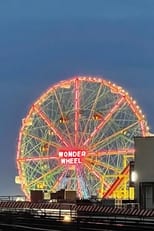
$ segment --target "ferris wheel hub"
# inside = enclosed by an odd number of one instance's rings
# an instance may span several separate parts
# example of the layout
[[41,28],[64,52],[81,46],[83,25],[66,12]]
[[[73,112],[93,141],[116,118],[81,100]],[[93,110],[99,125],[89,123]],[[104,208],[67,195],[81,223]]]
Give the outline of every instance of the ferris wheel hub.
[[80,149],[73,148],[69,149],[60,149],[58,152],[59,160],[60,158],[60,163],[66,165],[74,165],[81,164],[84,160],[85,156],[86,158],[87,152],[87,151],[83,149]]

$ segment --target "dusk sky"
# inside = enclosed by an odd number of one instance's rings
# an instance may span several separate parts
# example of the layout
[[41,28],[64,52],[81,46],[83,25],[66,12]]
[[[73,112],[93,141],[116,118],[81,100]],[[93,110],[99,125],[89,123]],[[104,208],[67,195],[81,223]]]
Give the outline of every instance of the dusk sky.
[[123,87],[137,101],[148,121],[151,132],[154,132],[154,0],[28,0],[24,1],[10,0],[0,0],[0,105],[1,109],[0,126],[0,195],[10,195],[21,194],[20,186],[14,184],[14,179],[17,174],[16,165],[16,153],[17,141],[22,118],[25,117],[31,105],[45,90],[58,81],[78,75],[87,75],[103,77]]

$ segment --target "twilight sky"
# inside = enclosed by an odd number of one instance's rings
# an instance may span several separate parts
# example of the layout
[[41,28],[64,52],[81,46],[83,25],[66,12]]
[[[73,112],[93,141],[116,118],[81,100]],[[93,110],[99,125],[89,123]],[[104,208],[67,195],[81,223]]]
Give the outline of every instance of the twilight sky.
[[154,132],[154,34],[154,0],[59,0],[0,0],[0,105],[1,109],[0,120],[0,145],[1,149],[0,162],[0,195],[10,195],[21,194],[20,187],[14,184],[14,178],[17,173],[16,168],[16,150],[18,135],[22,119],[26,114],[31,104],[52,84],[75,75],[84,75],[101,76],[114,82],[126,89],[138,103],[146,116],[152,132]]

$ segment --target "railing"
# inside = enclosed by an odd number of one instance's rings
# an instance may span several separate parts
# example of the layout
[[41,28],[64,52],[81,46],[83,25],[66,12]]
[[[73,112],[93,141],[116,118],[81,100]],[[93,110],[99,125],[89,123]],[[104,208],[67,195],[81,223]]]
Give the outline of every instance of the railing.
[[61,211],[65,210],[70,211],[75,211],[79,215],[85,215],[85,214],[89,216],[94,214],[98,216],[116,216],[143,217],[154,218],[154,209],[142,209],[137,207],[137,204],[132,206],[132,204],[128,206],[124,207],[111,207],[103,206],[100,204],[89,204],[89,205],[70,203],[37,203],[25,202],[5,201],[0,201],[0,211],[16,211],[14,210],[20,211],[44,211],[49,213],[51,211]]

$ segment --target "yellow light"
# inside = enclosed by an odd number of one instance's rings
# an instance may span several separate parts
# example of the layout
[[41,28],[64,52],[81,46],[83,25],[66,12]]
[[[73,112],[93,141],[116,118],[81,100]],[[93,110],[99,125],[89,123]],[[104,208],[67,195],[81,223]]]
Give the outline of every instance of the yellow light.
[[21,184],[21,180],[19,176],[16,176],[15,179],[15,183],[17,184]]
[[71,86],[71,84],[63,83],[60,87],[62,88],[69,89]]
[[63,221],[66,222],[71,222],[71,216],[69,215],[65,215]]

